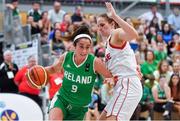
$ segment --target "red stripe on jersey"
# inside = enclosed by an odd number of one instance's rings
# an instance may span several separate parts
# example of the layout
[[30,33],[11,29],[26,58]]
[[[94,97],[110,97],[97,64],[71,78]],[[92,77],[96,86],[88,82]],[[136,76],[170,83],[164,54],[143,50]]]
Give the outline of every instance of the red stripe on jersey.
[[121,47],[113,45],[109,42],[109,45],[113,48],[118,49],[122,49],[126,46],[127,42],[128,41],[124,41],[124,42]]

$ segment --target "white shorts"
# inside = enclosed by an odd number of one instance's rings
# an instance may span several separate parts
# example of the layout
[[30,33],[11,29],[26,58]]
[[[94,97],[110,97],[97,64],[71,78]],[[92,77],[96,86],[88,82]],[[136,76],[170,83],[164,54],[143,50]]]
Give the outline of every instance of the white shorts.
[[117,120],[116,118],[117,121],[124,120],[130,120],[131,117],[138,104],[141,99],[142,95],[142,85],[138,77],[130,77],[128,78],[123,78],[119,79],[115,87],[114,88],[114,92],[113,96],[109,102],[108,103],[104,110],[107,114],[106,116],[108,117],[114,115],[112,116],[116,116]]

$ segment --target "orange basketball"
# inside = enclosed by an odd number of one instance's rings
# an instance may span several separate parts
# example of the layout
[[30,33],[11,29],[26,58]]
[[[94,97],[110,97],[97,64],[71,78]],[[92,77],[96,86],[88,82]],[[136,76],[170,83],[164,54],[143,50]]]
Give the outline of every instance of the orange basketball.
[[28,69],[27,78],[29,79],[27,79],[29,83],[32,87],[34,87],[38,89],[41,89],[47,84],[48,80],[48,76],[46,71],[45,68],[39,65],[37,65],[33,67],[29,70]]

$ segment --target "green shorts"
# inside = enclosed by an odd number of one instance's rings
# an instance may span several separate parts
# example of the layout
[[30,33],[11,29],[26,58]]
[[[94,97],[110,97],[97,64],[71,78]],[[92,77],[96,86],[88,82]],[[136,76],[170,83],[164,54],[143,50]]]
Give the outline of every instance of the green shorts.
[[88,107],[84,107],[74,106],[69,103],[69,102],[59,95],[56,95],[52,100],[49,108],[50,110],[56,107],[56,108],[60,108],[62,110],[63,114],[63,120],[83,120],[85,116],[85,114],[88,110]]

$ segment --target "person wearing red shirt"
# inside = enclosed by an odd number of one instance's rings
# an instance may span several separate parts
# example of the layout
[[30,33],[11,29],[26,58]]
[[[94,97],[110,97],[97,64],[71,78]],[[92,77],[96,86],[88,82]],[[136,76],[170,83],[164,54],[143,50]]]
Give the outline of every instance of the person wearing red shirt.
[[59,89],[62,85],[63,73],[55,73],[57,74],[50,75],[49,82],[49,99],[51,100],[55,94]]
[[20,69],[17,73],[14,79],[15,83],[18,85],[19,93],[30,98],[36,102],[41,108],[42,104],[42,99],[39,97],[40,91],[39,89],[36,89],[30,86],[28,83],[26,76],[26,74],[28,70],[29,69],[36,65],[37,65],[37,61],[35,57],[36,56],[31,55],[33,56],[29,56],[28,59],[28,64]]

